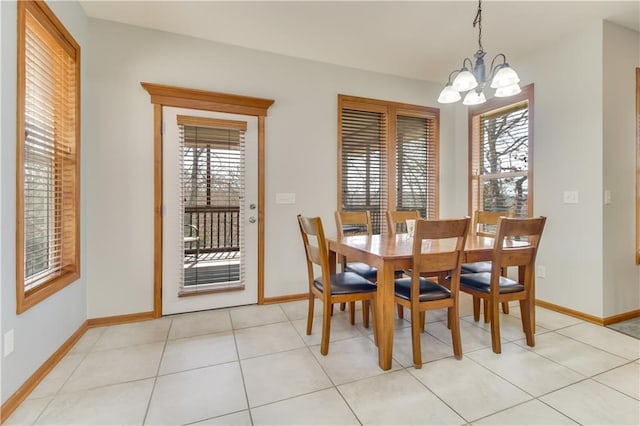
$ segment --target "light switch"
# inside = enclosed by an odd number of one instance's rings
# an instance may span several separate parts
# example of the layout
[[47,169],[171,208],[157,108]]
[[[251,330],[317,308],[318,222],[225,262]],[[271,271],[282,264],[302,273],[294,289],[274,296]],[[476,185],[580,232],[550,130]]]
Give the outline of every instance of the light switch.
[[611,190],[605,190],[604,193],[604,204],[607,205],[611,204],[612,201]]
[[570,190],[572,191],[564,191],[563,196],[563,202],[566,204],[578,204],[579,200],[578,193],[578,191]]
[[276,193],[276,204],[295,204],[296,200],[296,194],[294,193]]

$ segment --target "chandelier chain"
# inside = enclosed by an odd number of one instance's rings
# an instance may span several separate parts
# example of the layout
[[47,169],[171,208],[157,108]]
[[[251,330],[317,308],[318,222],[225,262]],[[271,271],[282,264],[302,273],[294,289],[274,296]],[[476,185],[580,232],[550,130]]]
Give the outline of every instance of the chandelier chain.
[[479,51],[484,51],[482,43],[482,13],[481,0],[479,0],[478,9],[476,16],[474,19],[473,23],[473,27],[478,27],[478,39]]

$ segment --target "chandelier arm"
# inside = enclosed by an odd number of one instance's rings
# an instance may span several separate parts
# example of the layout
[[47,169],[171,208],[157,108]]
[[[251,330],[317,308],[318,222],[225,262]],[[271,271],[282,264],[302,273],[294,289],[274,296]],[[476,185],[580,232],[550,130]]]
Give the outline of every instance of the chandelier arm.
[[[507,64],[506,57],[503,53],[500,53],[493,57],[490,68],[490,78],[487,79],[487,81],[491,80],[495,75],[496,72],[505,65]],[[495,63],[498,58],[502,57],[502,63],[496,65]]]
[[470,58],[466,57],[465,58],[463,61],[462,67],[460,71],[465,70],[463,69],[467,68],[466,63],[468,62],[469,67],[468,68],[469,70],[473,70],[474,66],[474,65]]
[[452,76],[457,73],[459,74],[462,71],[460,70],[453,70],[449,75],[447,85],[450,85],[452,82]]

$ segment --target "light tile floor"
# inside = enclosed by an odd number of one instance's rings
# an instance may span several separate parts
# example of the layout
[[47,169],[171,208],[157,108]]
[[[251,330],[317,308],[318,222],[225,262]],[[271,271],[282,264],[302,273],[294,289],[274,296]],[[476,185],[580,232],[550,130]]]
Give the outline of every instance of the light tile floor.
[[512,306],[510,315],[501,314],[503,352],[498,356],[491,351],[488,325],[473,322],[469,298],[462,294],[461,324],[464,359],[453,358],[444,311],[428,312],[426,332],[422,334],[423,369],[412,368],[410,323],[397,319],[392,370],[379,370],[372,331],[362,327],[360,312],[355,326],[349,325],[346,313],[337,311],[333,319],[329,356],[320,355],[321,303],[317,303],[313,335],[305,335],[306,301],[264,306],[250,306],[165,317],[154,321],[90,329],[9,418],[5,424],[116,424],[299,425],[418,424],[547,425],[581,424],[640,425],[640,340],[538,307],[536,346],[529,349],[524,341],[517,305]]

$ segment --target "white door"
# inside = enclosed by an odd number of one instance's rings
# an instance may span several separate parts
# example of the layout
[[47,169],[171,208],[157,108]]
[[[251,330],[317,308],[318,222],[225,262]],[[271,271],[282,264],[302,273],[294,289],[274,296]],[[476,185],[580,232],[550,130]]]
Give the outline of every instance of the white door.
[[[257,184],[258,126],[257,117],[168,107],[163,107],[163,242],[162,315],[257,303]],[[241,137],[235,145],[244,144],[244,167],[237,163],[242,161],[242,156],[236,155],[238,147],[226,151],[214,143],[200,144],[218,136],[206,136],[220,129],[208,130],[199,126],[207,119],[215,119],[238,124],[245,121],[244,142]],[[224,192],[216,182],[223,182],[230,187],[238,185],[239,190],[229,190],[229,201],[221,205],[214,200]],[[195,120],[180,130],[178,116],[197,117],[205,120]],[[192,176],[199,175],[198,189],[193,189],[194,183],[184,183]],[[194,143],[193,132],[200,130],[199,142]],[[237,179],[232,176],[243,174],[235,170],[244,169],[244,179]],[[197,163],[198,173],[190,172]],[[181,136],[187,144],[181,146]],[[196,191],[199,197],[190,197]],[[189,148],[198,149],[195,154]],[[237,182],[226,184],[235,178]]]

